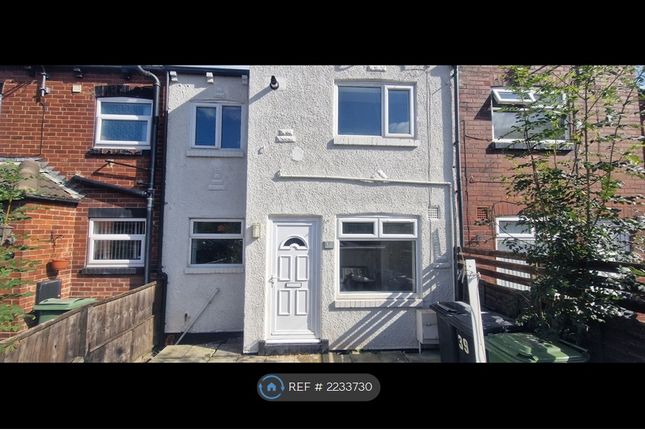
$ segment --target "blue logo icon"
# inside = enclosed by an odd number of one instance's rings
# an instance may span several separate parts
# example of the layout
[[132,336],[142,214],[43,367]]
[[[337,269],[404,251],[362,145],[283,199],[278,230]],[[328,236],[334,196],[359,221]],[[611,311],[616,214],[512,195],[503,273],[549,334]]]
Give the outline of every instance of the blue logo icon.
[[270,374],[262,377],[259,382],[258,387],[258,393],[263,399],[268,400],[275,400],[279,398],[284,393],[285,389],[285,385],[282,379],[276,375]]

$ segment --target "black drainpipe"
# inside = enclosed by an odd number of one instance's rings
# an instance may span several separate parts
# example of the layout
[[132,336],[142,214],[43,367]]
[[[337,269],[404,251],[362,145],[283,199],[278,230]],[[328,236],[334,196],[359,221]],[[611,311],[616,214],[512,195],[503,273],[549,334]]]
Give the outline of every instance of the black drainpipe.
[[156,166],[157,131],[159,112],[159,100],[160,82],[156,75],[142,68],[139,64],[137,68],[142,74],[154,80],[153,89],[153,112],[151,134],[151,145],[150,172],[147,193],[146,218],[145,253],[144,268],[144,283],[150,282],[152,241],[152,227],[154,196],[155,190],[154,186]]
[[[455,110],[455,146],[456,168],[457,172],[456,177],[456,181],[457,205],[459,221],[459,242],[457,247],[455,247],[455,262],[458,262],[458,251],[465,245],[464,232],[464,220],[463,201],[461,175],[462,175],[461,168],[460,145],[461,147],[460,136],[460,117],[459,113],[460,109],[460,103],[459,98],[460,94],[459,89],[460,84],[459,77],[458,65],[453,65],[454,75],[454,88]],[[463,292],[457,287],[456,294],[456,299],[461,301],[464,297]],[[458,275],[457,265],[455,263],[455,268],[457,285],[460,285]]]

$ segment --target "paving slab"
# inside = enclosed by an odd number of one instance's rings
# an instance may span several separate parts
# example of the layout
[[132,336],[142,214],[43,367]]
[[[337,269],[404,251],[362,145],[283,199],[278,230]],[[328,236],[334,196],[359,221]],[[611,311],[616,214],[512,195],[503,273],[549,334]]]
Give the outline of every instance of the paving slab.
[[188,351],[192,348],[192,345],[169,345],[164,348],[160,353],[156,355],[154,359],[160,359],[181,358],[185,356]]
[[350,356],[350,354],[345,354],[330,352],[331,353],[323,354],[322,357],[322,362],[327,363],[350,363],[352,362]]
[[440,355],[439,351],[422,351],[421,355],[417,352],[405,352],[404,354],[407,361],[412,362],[420,362],[427,363],[425,362],[434,363],[440,363],[441,361]]
[[248,355],[243,355],[238,358],[236,362],[243,363],[261,363],[266,362],[266,356]]
[[356,354],[352,354],[350,355],[352,363],[380,363],[387,362],[385,363],[398,362],[406,362],[405,358],[402,353],[403,352],[398,351],[394,352],[389,351],[387,352],[363,352]]
[[270,356],[266,356],[266,362],[269,363],[295,363],[299,362],[296,355],[268,355]]
[[192,346],[188,351],[182,358],[185,359],[194,359],[196,360],[203,359],[207,361],[216,352],[215,349],[207,348],[200,346]]

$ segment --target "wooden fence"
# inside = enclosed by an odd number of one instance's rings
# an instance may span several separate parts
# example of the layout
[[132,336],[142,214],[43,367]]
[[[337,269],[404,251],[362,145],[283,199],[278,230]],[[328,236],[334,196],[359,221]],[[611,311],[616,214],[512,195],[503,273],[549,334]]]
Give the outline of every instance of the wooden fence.
[[155,316],[159,314],[157,295],[159,289],[156,282],[152,282],[118,296],[100,301],[65,313],[57,318],[38,325],[18,335],[0,342],[5,349],[0,355],[0,362],[71,362],[75,361],[94,362],[132,362],[141,358],[152,350],[154,340]]

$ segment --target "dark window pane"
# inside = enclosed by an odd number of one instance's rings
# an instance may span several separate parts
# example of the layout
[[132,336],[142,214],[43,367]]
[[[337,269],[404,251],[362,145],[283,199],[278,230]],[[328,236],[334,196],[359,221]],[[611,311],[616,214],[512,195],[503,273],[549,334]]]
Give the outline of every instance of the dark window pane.
[[218,221],[216,222],[194,222],[194,233],[209,234],[241,234],[241,222],[234,222]]
[[242,264],[242,239],[192,239],[191,250],[191,264]]
[[284,242],[282,246],[284,247],[288,247],[295,244],[295,245],[303,248],[307,248],[305,243],[302,239],[298,238],[290,238]]
[[407,241],[340,241],[340,290],[348,292],[353,291],[368,291],[383,292],[398,291],[413,292],[415,285],[415,240]]
[[338,115],[338,133],[345,135],[381,135],[381,88],[339,86],[338,91],[339,98]]
[[414,234],[414,224],[410,222],[383,222],[383,234]]
[[374,227],[375,223],[371,222],[342,222],[342,234],[374,234]]
[[[528,121],[516,112],[501,111],[497,110],[493,112],[493,117],[494,139],[505,139],[524,140],[525,136],[524,129],[526,126],[529,139],[550,140],[565,140],[566,134],[564,118],[558,121],[558,125],[554,126],[553,121],[543,114],[535,113],[530,115]],[[521,129],[512,130],[513,126],[519,126]]]
[[222,135],[221,148],[240,148],[241,140],[241,106],[224,106],[222,109]]
[[215,146],[216,121],[216,107],[196,107],[196,124],[195,145],[200,146]]
[[499,220],[499,229],[500,233],[517,234],[530,234],[531,230],[530,225],[526,223],[520,223],[520,221],[505,221]]
[[101,123],[101,140],[124,141],[147,141],[147,121],[121,120],[110,120],[104,119]]
[[151,104],[145,103],[138,103],[116,102],[101,102],[101,114],[128,115],[151,115]]
[[388,90],[388,129],[389,133],[402,134],[408,134],[411,132],[410,123],[411,118],[410,109],[410,90]]

